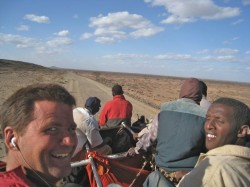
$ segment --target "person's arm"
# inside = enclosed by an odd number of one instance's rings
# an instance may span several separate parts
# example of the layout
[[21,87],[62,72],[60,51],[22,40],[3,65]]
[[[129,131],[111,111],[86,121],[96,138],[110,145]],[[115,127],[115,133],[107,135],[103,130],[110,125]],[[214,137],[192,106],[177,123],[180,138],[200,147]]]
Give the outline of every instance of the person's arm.
[[91,148],[95,148],[97,146],[101,145],[103,143],[103,139],[100,134],[99,129],[99,125],[95,118],[93,117],[95,116],[90,116],[90,118],[86,121],[88,125],[87,126],[87,131],[86,133],[88,138],[91,145]]
[[158,128],[158,115],[157,115],[152,122],[152,125],[150,125],[148,132],[143,135],[138,141],[136,144],[136,147],[130,148],[128,151],[128,155],[130,155],[132,156],[136,154],[139,154],[139,150],[142,149],[147,150],[147,148],[151,145],[151,141],[152,141],[156,140],[157,136]]

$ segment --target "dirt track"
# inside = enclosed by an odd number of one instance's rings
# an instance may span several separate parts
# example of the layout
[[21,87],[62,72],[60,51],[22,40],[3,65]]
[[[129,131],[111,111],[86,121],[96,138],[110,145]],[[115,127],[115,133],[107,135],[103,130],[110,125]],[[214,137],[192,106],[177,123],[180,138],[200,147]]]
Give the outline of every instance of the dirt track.
[[[101,99],[101,105],[103,106],[107,101],[112,99],[111,89],[108,87],[95,81],[89,79],[78,75],[74,73],[71,72],[67,74],[68,77],[66,78],[68,81],[65,86],[69,91],[69,92],[75,96],[77,104],[77,106],[81,106],[83,105],[85,100],[90,96],[95,96]],[[137,114],[140,115],[145,115],[146,118],[151,118],[155,115],[157,114],[158,110],[151,107],[128,96],[125,94],[126,99],[130,101],[133,105],[133,114],[132,121],[136,121],[137,119]],[[99,111],[96,115],[97,119],[99,118],[99,114],[100,112]]]

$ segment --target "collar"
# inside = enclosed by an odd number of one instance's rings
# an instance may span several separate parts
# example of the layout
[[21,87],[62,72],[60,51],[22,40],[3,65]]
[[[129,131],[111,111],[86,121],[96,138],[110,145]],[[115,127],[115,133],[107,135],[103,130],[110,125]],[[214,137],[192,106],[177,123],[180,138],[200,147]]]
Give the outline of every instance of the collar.
[[123,94],[121,95],[117,95],[113,96],[113,99],[125,99],[125,98]]
[[204,159],[208,156],[234,156],[243,158],[248,159],[250,160],[250,148],[242,146],[236,145],[223,145],[225,146],[218,147],[208,151],[207,153],[201,153],[199,160],[203,160]]

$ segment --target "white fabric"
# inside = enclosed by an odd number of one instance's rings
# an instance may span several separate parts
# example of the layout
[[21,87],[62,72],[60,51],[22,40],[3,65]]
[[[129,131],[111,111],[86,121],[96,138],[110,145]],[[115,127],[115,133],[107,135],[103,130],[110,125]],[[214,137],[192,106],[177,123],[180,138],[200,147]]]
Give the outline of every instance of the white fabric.
[[103,140],[100,134],[99,129],[99,125],[94,116],[85,108],[80,108],[80,107],[73,110],[73,114],[74,120],[77,125],[78,130],[79,129],[86,135],[91,147],[92,148],[93,148],[99,145],[103,142]]
[[200,106],[205,109],[206,109],[206,110],[210,107],[211,103],[203,94],[202,99],[200,102]]
[[147,150],[147,148],[151,145],[151,141],[152,141],[156,140],[157,136],[158,126],[158,113],[153,120],[150,125],[147,126],[149,127],[145,127],[147,128],[142,130],[145,131],[141,134],[143,134],[141,138],[140,138],[136,144],[135,151],[138,155],[139,153],[138,151],[141,149]]
[[82,132],[81,131],[80,129],[76,129],[76,133],[77,139],[78,141],[77,146],[74,152],[72,157],[74,157],[77,153],[81,151],[84,145],[85,143],[86,145],[87,139],[86,135]]

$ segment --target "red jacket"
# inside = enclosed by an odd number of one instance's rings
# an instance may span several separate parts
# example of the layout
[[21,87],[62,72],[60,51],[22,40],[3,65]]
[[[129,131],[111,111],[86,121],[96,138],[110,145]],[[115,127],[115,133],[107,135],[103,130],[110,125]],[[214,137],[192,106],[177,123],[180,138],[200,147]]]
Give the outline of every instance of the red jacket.
[[3,187],[13,187],[11,186],[20,187],[27,187],[34,186],[32,187],[38,186],[31,182],[30,181],[27,177],[23,172],[21,167],[18,167],[13,170],[6,172],[0,172],[0,186]]
[[125,99],[124,95],[115,95],[114,97],[113,95],[113,100],[107,102],[103,108],[100,115],[99,122],[100,125],[103,126],[106,124],[109,127],[113,127],[119,125],[123,120],[127,125],[131,125],[132,110],[133,108],[131,103]]

